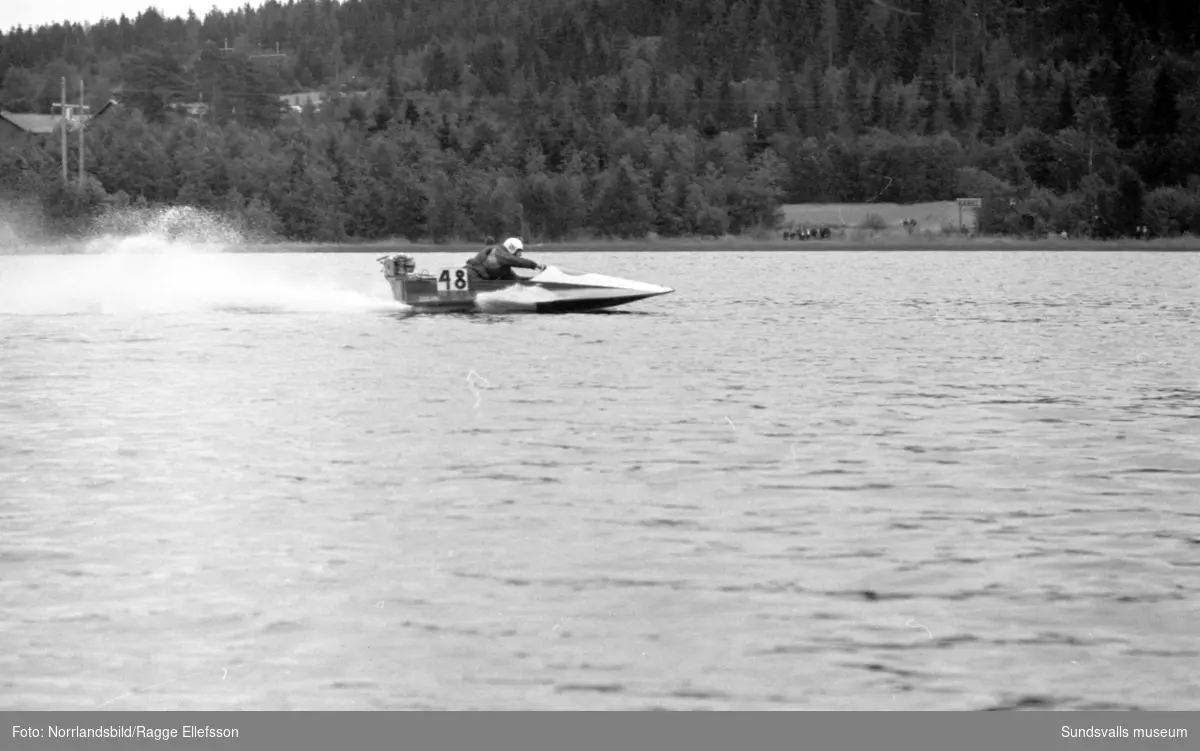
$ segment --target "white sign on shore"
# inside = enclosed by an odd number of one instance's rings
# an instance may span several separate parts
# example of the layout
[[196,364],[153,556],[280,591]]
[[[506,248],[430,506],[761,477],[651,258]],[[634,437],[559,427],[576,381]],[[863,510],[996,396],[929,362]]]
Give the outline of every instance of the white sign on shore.
[[973,211],[979,209],[982,205],[982,199],[977,197],[961,197],[956,199],[959,211],[959,226],[962,230],[964,226],[963,219],[963,212],[964,208],[969,209]]

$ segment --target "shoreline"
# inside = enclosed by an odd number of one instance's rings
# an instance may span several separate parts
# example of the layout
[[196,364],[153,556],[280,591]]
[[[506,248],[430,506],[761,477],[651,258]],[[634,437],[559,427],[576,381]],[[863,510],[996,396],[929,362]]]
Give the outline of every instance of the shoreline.
[[[776,239],[731,238],[718,240],[683,239],[651,240],[582,240],[526,245],[526,254],[602,252],[626,253],[647,252],[695,252],[718,253],[741,252],[811,252],[815,251],[902,252],[935,251],[958,252],[997,251],[1194,252],[1200,252],[1200,237],[1152,240],[1103,241],[1095,240],[1029,240],[998,238],[911,240],[872,239],[868,240],[849,240],[841,239],[800,241]],[[473,253],[482,248],[483,244],[447,243],[442,245],[398,242],[394,243],[381,242],[370,244],[319,244],[283,243],[276,245],[247,246],[243,252],[392,253],[428,254],[433,253]]]
[[[648,252],[668,253],[691,252],[714,253],[747,252],[908,252],[931,251],[964,252],[1006,251],[1069,252],[1200,252],[1200,236],[1140,240],[1028,239],[997,237],[890,237],[814,240],[757,239],[743,236],[714,239],[688,238],[661,238],[642,240],[571,240],[554,243],[528,244],[525,249],[531,257],[541,253],[625,253]],[[232,247],[225,246],[221,252],[260,254],[282,253],[431,254],[471,254],[481,249],[484,243],[411,243],[402,240],[386,241],[331,243],[273,242],[248,242]],[[84,240],[0,247],[0,255],[80,255],[89,254],[79,246]]]
[[[1098,240],[1051,235],[1035,237],[965,234],[957,230],[961,226],[974,227],[973,217],[962,211],[955,200],[912,204],[869,203],[865,204],[781,204],[784,220],[779,229],[741,235],[668,237],[651,236],[628,240],[591,237],[584,233],[570,240],[526,244],[530,257],[542,253],[620,253],[841,252],[997,251],[1076,252],[1200,252],[1200,235],[1143,239]],[[189,237],[186,231],[173,238],[174,224],[135,222],[127,236],[138,236],[153,243],[160,231],[168,233],[161,238],[162,243],[216,247],[222,252],[260,254],[281,253],[474,254],[484,247],[483,237],[474,240],[459,238],[439,244],[431,241],[412,242],[400,237],[372,240],[350,238],[337,242],[293,241],[267,238],[247,238],[234,243],[210,243],[202,232]],[[85,244],[123,237],[98,234],[75,238],[43,236],[37,240],[21,243],[17,232],[9,232],[0,243],[0,255],[65,255],[88,254]],[[783,231],[824,226],[838,234],[828,239],[783,239]],[[886,226],[868,230],[870,217],[882,219]],[[904,222],[914,222],[917,229],[910,234]]]

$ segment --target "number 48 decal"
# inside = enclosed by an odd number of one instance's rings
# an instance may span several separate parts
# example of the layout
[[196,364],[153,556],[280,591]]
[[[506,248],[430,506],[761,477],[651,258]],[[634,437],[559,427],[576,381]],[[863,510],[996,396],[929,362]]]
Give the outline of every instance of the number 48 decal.
[[466,268],[458,268],[456,269],[443,269],[438,276],[438,287],[440,292],[465,291],[469,290],[469,281]]

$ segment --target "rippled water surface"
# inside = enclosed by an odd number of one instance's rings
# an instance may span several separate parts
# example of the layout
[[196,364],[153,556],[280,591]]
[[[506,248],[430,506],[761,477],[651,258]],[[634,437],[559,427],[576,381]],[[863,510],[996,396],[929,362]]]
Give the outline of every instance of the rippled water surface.
[[538,260],[673,286],[678,292],[604,315],[409,315],[392,303],[372,255],[209,255],[173,252],[0,258],[0,707],[23,709],[569,709],[786,709],[1195,708],[1200,700],[1200,440],[1200,255],[1131,253],[784,253],[542,254]]

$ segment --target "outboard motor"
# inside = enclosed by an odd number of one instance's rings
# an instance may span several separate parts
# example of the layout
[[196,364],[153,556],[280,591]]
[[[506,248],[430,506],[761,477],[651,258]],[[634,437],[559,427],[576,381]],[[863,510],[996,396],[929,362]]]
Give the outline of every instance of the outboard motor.
[[384,266],[384,273],[386,277],[400,277],[415,273],[416,266],[415,261],[412,257],[402,254],[397,254],[390,256],[385,256],[377,259]]

